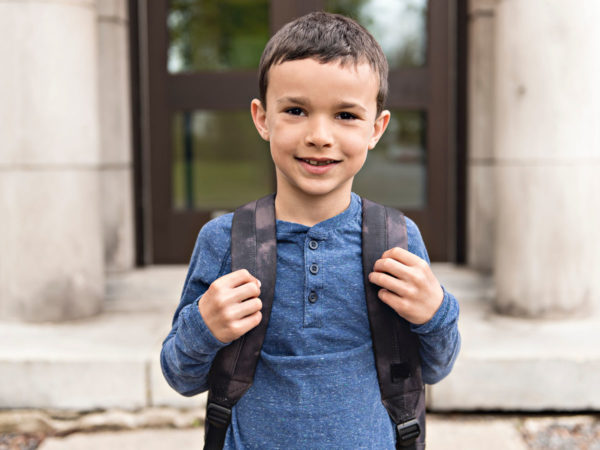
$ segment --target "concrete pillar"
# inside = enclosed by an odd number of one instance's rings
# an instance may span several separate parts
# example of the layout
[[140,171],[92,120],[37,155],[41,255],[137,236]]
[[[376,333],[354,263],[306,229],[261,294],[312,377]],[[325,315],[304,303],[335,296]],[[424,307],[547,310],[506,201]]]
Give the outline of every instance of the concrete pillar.
[[99,74],[100,152],[102,168],[101,175],[101,208],[105,266],[108,271],[121,271],[130,269],[134,266],[133,193],[133,178],[129,65],[127,0],[102,0],[97,2],[98,14],[98,66]]
[[0,317],[30,321],[57,321],[93,315],[100,310],[104,292],[104,278],[99,197],[99,134],[97,64],[97,28],[95,2],[91,0],[0,1],[0,59],[2,66],[0,73],[0,281]]
[[566,315],[588,313],[600,300],[600,123],[600,2],[551,0],[500,0],[496,6],[495,33],[495,89],[494,130],[496,170],[496,205],[495,273],[497,292],[497,309],[502,313],[534,317],[561,317]]
[[471,0],[469,4],[468,29],[469,36],[468,97],[468,144],[469,154],[467,164],[467,171],[469,179],[468,187],[467,216],[468,248],[467,261],[469,266],[487,274],[492,271],[494,254],[495,218],[496,209],[494,202],[495,193],[494,186],[494,135],[493,131],[494,105],[494,62],[494,8],[497,0]]

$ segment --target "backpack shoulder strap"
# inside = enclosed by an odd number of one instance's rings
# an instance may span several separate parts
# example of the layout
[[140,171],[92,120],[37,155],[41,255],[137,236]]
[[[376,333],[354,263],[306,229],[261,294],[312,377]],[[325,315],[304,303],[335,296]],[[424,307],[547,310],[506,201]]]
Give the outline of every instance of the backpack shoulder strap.
[[209,374],[209,390],[205,430],[205,449],[223,449],[227,430],[231,420],[231,409],[252,385],[256,367],[264,340],[269,319],[274,295],[276,272],[276,228],[274,202],[274,194],[255,201],[251,202],[237,209],[234,213],[231,234],[231,246],[232,272],[244,268],[261,281],[262,320],[259,325],[218,352],[212,364]]
[[400,211],[373,202],[363,198],[362,235],[362,245],[365,292],[377,372],[382,401],[397,429],[397,448],[416,448],[417,442],[424,442],[425,408],[424,386],[422,380],[418,336],[411,332],[409,323],[378,298],[379,287],[369,282],[368,277],[376,260],[380,258],[384,251],[394,247],[408,248],[405,216]]

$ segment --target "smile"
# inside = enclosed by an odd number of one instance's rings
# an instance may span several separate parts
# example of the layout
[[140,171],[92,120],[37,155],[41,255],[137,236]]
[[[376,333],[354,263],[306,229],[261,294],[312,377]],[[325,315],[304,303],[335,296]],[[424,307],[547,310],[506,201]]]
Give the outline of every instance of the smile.
[[297,158],[304,162],[313,166],[323,166],[331,164],[337,163],[340,161],[328,159],[318,159],[320,160],[313,159]]

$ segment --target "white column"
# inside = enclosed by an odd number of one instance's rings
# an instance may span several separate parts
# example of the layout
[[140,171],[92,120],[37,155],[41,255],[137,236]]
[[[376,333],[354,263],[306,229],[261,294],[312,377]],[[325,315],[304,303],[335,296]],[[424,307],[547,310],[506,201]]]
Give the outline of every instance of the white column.
[[132,155],[129,64],[127,0],[101,0],[97,2],[98,9],[99,55],[98,68],[99,72],[100,152],[102,164],[101,181],[101,207],[105,265],[108,271],[121,271],[130,269],[134,266],[133,195],[133,172]]
[[497,308],[504,313],[535,317],[558,317],[570,314],[585,314],[600,302],[600,29],[600,2],[583,0],[568,2],[561,0],[505,0],[497,2],[495,32],[495,99],[494,124],[496,171],[496,206],[495,273],[497,289]]
[[496,210],[495,206],[494,175],[495,171],[494,156],[493,110],[494,106],[494,7],[497,0],[470,0],[468,22],[469,29],[468,100],[468,142],[469,156],[467,161],[468,185],[467,217],[468,249],[467,259],[469,266],[482,272],[488,273],[492,271],[494,254],[495,218]]
[[32,321],[63,320],[92,315],[100,310],[103,297],[104,284],[99,196],[99,134],[97,64],[97,28],[95,2],[91,0],[65,1],[12,1],[0,0],[0,59],[2,66],[0,73],[0,281],[0,317]]

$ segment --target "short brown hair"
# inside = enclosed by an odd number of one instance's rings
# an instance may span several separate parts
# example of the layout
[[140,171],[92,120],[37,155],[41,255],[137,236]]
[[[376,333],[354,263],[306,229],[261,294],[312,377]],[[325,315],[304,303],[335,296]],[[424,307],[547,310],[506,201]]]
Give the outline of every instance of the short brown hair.
[[324,12],[312,12],[284,25],[268,42],[261,57],[259,67],[259,99],[266,109],[266,95],[268,84],[268,71],[272,66],[286,61],[313,58],[322,63],[338,61],[342,64],[367,62],[379,77],[379,88],[376,100],[378,117],[384,107],[388,90],[388,64],[380,46],[371,34],[362,26],[350,18],[341,15]]

